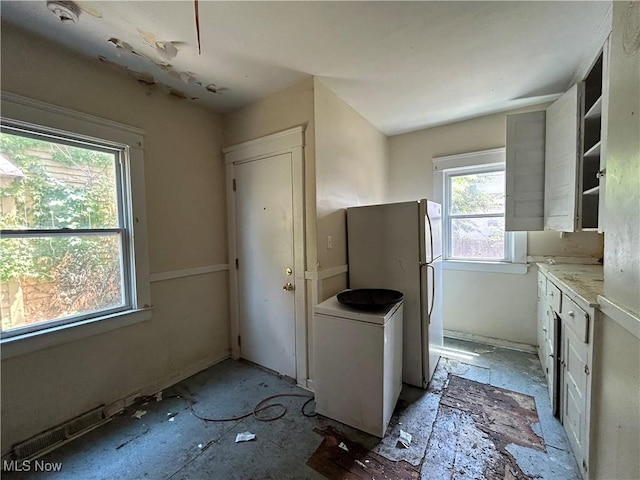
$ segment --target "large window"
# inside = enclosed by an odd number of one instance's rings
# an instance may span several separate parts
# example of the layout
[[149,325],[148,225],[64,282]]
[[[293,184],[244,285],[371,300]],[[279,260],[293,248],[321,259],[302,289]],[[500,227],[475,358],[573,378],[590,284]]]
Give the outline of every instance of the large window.
[[[134,200],[144,195],[144,185],[141,180],[141,150],[131,148],[130,140],[137,137],[108,125],[95,124],[80,114],[71,115],[43,110],[35,113],[50,125],[29,123],[15,118],[2,118],[0,134],[0,312],[3,342],[35,333],[84,324],[138,312],[149,306],[148,281],[144,227],[144,212]],[[33,114],[33,110],[10,104],[11,110]],[[50,127],[53,122],[60,122],[62,127],[76,127],[73,131]],[[105,137],[87,136],[83,132],[99,133]],[[139,158],[132,162],[132,153]]]
[[444,267],[448,269],[487,271],[501,273],[526,273],[526,232],[505,232],[505,159],[504,148],[437,158],[433,158],[436,198],[442,198],[444,235],[443,234]]

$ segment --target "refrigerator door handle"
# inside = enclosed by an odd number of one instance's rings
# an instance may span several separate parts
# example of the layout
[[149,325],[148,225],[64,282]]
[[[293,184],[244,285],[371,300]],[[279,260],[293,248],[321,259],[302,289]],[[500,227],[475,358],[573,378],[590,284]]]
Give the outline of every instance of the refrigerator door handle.
[[431,304],[428,311],[429,323],[431,323],[431,318],[433,311],[433,310],[435,303],[435,268],[433,265],[429,264],[426,267],[432,269],[433,273],[433,278],[431,284]]
[[425,215],[429,229],[429,236],[430,248],[429,253],[431,257],[426,263],[432,263],[434,260],[434,255],[433,236],[433,232],[431,220],[428,214]]

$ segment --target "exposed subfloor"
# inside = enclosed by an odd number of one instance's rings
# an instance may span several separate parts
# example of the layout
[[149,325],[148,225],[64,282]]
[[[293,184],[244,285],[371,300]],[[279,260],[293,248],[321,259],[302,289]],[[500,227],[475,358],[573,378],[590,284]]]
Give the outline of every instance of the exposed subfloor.
[[[286,405],[288,410],[283,417],[271,422],[260,421],[253,416],[230,422],[206,422],[196,417],[192,412],[204,417],[233,417],[251,411],[262,399],[278,393],[310,394],[289,381],[247,363],[227,360],[204,371],[163,392],[163,399],[133,406],[105,425],[40,458],[38,464],[31,462],[29,472],[2,472],[5,479],[47,478],[60,479],[315,479],[326,478],[306,464],[325,439],[319,432],[338,432],[345,444],[372,453],[358,462],[361,475],[345,473],[341,478],[375,478],[366,470],[378,458],[397,461],[417,477],[430,480],[451,479],[515,478],[579,480],[580,475],[562,426],[552,415],[546,383],[537,357],[533,354],[445,338],[445,347],[434,378],[427,391],[405,385],[385,438],[381,440],[321,416],[307,417],[300,410],[307,399],[303,397],[282,397],[273,401]],[[452,375],[533,397],[539,421],[530,427],[541,440],[539,449],[510,443],[503,449],[516,468],[489,476],[488,459],[495,452],[488,437],[480,430],[466,429],[472,421],[455,410],[443,405],[439,413],[440,401]],[[400,428],[413,436],[410,448],[398,448]],[[255,440],[236,444],[236,434],[247,431],[255,433]],[[61,469],[57,472],[35,472],[36,467],[55,468],[57,462]],[[277,416],[281,411],[276,407],[260,412],[266,416]],[[133,417],[136,410],[147,411],[141,418]],[[312,402],[304,410],[308,413],[314,412]],[[190,410],[187,398],[193,403]]]

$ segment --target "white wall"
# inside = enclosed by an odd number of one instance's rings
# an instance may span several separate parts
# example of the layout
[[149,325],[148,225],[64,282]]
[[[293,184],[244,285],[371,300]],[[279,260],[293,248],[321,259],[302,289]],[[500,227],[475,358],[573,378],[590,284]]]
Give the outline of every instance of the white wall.
[[[640,113],[640,54],[637,46],[634,54],[625,53],[622,44],[624,16],[634,18],[627,10],[628,2],[614,2],[614,22],[618,21],[618,29],[615,23],[611,41],[611,67],[608,124],[606,148],[606,225],[607,247],[605,251],[605,293],[608,298],[640,315]],[[635,27],[627,26],[628,31],[640,29],[637,11],[640,7],[636,2]]]
[[[444,299],[443,303],[444,329],[533,345],[537,344],[536,325],[536,269],[531,267],[526,275],[444,270],[443,283]],[[546,108],[547,104],[486,116],[389,138],[390,172],[390,201],[410,200],[425,197],[441,201],[437,196],[432,168],[432,158],[436,157],[505,147],[506,137],[506,114]],[[555,232],[529,232],[528,237],[529,255],[544,256],[578,256],[601,258],[603,243],[602,235],[595,233],[579,233],[561,236]]]
[[[320,270],[347,264],[346,225],[346,215],[345,211],[347,207],[385,202],[387,196],[388,174],[388,160],[387,137],[337,96],[319,80],[315,79],[314,95],[316,142],[316,189],[318,248],[318,258]],[[332,236],[332,248],[328,249],[327,236]]]
[[[614,303],[635,314],[635,323],[640,321],[640,55],[637,42],[635,49],[623,50],[625,31],[636,31],[640,28],[639,3],[613,2],[613,28],[611,39],[610,85],[606,153],[606,240],[604,256],[605,296]],[[640,446],[640,340],[607,316],[596,323],[596,352],[592,402],[595,416],[594,434],[591,445],[594,458],[593,479],[640,479],[640,460],[638,453]],[[635,18],[631,13],[630,8],[636,8]]]
[[[218,116],[193,103],[158,92],[151,93],[136,81],[103,65],[96,59],[78,58],[61,48],[2,24],[1,71],[2,90],[18,94],[141,128],[145,131],[145,153],[149,248],[151,274],[227,263],[224,172],[221,156],[222,121]],[[13,444],[104,403],[109,403],[138,391],[146,394],[195,372],[227,356],[229,352],[228,297],[227,272],[222,272],[152,283],[153,316],[151,320],[132,326],[2,361],[2,453],[7,452]]]

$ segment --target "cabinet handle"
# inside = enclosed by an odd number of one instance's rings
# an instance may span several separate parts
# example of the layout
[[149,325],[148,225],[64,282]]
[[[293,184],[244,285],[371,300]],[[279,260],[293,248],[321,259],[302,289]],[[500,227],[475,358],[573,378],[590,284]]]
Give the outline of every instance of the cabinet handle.
[[585,365],[584,370],[586,375],[589,375],[590,373],[590,371],[588,365]]
[[600,179],[606,175],[606,169],[600,169],[596,174],[596,178]]
[[546,327],[544,327],[543,326],[542,331],[546,333],[547,331]]
[[575,315],[573,311],[569,311],[568,314],[568,316],[572,317],[576,316]]

